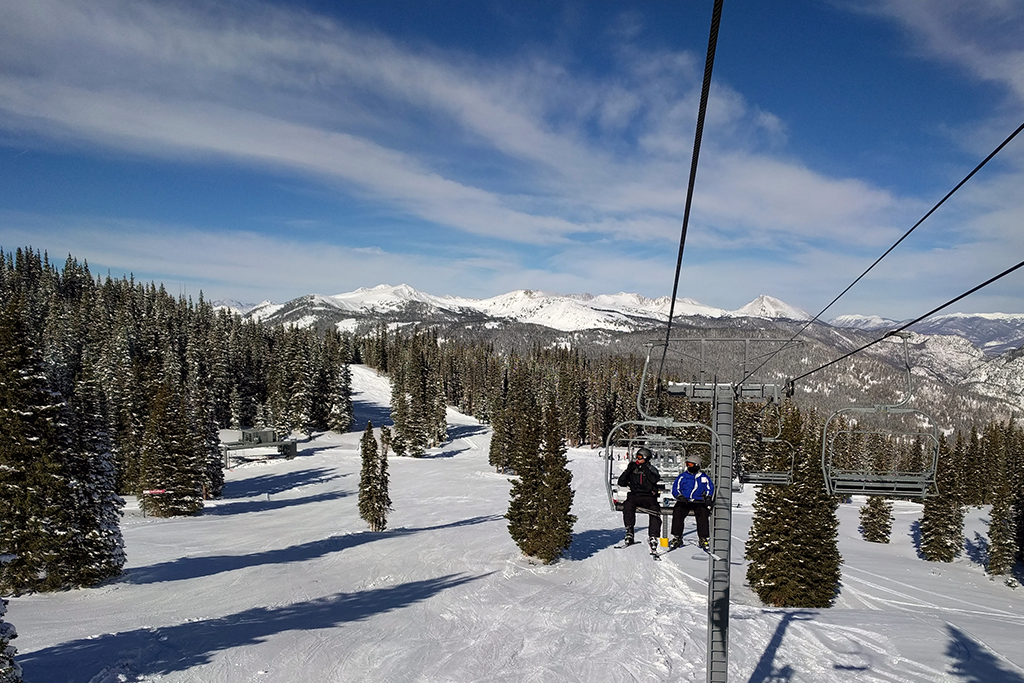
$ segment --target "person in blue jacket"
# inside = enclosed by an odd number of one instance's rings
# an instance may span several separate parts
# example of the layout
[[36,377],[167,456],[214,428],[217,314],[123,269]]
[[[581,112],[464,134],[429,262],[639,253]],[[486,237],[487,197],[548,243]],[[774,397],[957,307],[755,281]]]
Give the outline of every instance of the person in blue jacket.
[[695,516],[700,547],[706,551],[709,549],[709,520],[710,508],[714,494],[714,485],[708,475],[700,470],[701,460],[699,455],[692,454],[687,457],[685,470],[674,480],[672,493],[676,500],[673,510],[671,528],[672,536],[669,543],[670,550],[682,546],[682,536],[685,518],[692,511]]

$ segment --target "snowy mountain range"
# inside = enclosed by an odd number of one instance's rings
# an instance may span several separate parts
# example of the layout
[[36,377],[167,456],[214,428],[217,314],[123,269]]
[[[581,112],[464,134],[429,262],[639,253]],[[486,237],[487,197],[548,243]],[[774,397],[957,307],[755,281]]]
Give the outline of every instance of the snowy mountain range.
[[[283,303],[263,302],[252,307],[219,302],[222,307],[266,323],[366,333],[383,323],[390,326],[427,325],[442,329],[444,335],[492,339],[504,346],[557,345],[610,348],[619,353],[643,353],[642,343],[663,332],[669,315],[669,297],[651,299],[631,292],[608,295],[561,295],[523,289],[486,299],[430,295],[405,285],[381,285],[330,296],[311,294]],[[911,363],[928,405],[952,425],[962,415],[1004,414],[1005,407],[1024,413],[1024,315],[990,314],[951,314],[932,318],[911,328],[918,333],[912,344]],[[790,338],[796,334],[811,344],[801,352],[804,371],[876,339],[903,323],[878,317],[845,316],[808,325],[810,314],[765,294],[736,310],[719,309],[687,298],[677,299],[673,317],[675,329],[687,331],[689,336],[767,337]],[[863,400],[862,392],[902,386],[902,353],[895,344],[880,344],[870,349],[858,363],[882,363],[868,383],[844,373],[809,380],[806,388],[824,411],[848,400]],[[793,366],[782,372],[786,377],[799,374]]]
[[[427,295],[406,285],[379,285],[331,296],[309,295],[281,304],[266,301],[251,307],[240,307],[231,302],[218,303],[247,317],[273,323],[312,324],[315,319],[328,313],[353,315],[348,322],[353,326],[360,318],[405,312],[412,309],[422,314],[476,317],[482,315],[491,318],[543,326],[562,331],[601,329],[616,331],[634,331],[662,325],[669,319],[670,297],[649,298],[626,292],[609,295],[561,295],[532,290],[518,290],[487,299]],[[705,305],[688,298],[677,299],[673,315],[677,317],[734,318],[755,317],[804,321],[811,319],[807,313],[770,296],[761,296],[739,309],[732,311]],[[295,319],[298,312],[303,312],[302,320]]]
[[[273,324],[314,325],[335,325],[342,329],[357,330],[363,323],[460,321],[489,323],[493,326],[515,322],[540,326],[564,332],[603,330],[611,332],[635,332],[655,329],[667,323],[670,307],[670,297],[649,298],[633,293],[603,295],[577,294],[561,295],[532,290],[518,290],[487,299],[430,295],[403,284],[397,286],[383,285],[330,296],[312,294],[283,303],[263,302],[256,305],[243,305],[236,302],[216,302],[221,306],[244,316]],[[1024,347],[1024,314],[975,314],[953,313],[933,317],[912,327],[913,331],[926,335],[953,335],[961,337],[989,355],[997,355]],[[771,296],[762,295],[740,308],[732,311],[703,304],[688,298],[677,299],[673,319],[696,318],[708,321],[717,320],[735,325],[744,319],[805,322],[812,318],[808,313]],[[828,321],[831,327],[869,332],[879,332],[899,327],[905,322],[875,316],[843,315]]]

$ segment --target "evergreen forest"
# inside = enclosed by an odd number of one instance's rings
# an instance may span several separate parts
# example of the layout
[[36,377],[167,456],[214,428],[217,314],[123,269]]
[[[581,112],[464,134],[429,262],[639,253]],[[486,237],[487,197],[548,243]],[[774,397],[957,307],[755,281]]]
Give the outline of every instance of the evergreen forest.
[[[223,455],[219,448],[218,429],[266,426],[288,435],[353,429],[349,363],[363,363],[387,377],[392,385],[391,425],[381,430],[379,446],[367,426],[362,512],[372,529],[385,530],[388,508],[386,455],[419,457],[448,439],[445,411],[450,406],[493,427],[488,463],[514,481],[508,515],[510,534],[527,556],[554,562],[572,542],[571,479],[565,460],[565,447],[601,448],[615,424],[639,417],[636,404],[645,360],[641,356],[549,345],[500,350],[484,338],[439,337],[436,328],[379,326],[358,337],[330,329],[270,326],[216,309],[207,300],[172,296],[160,285],[96,276],[70,255],[60,269],[31,248],[0,254],[0,486],[0,555],[8,559],[0,570],[0,594],[94,585],[119,573],[126,559],[118,525],[123,495],[137,495],[147,515],[196,515],[223,487]],[[746,552],[751,561],[749,581],[767,605],[826,607],[837,592],[842,560],[835,546],[837,497],[825,495],[820,462],[823,421],[816,411],[788,401],[767,418],[761,405],[739,404],[736,419],[737,455],[751,461],[780,458],[760,437],[776,429],[791,449],[793,480],[789,486],[763,485],[758,493],[754,524]],[[1024,429],[1010,419],[956,431],[941,425],[937,489],[925,502],[919,533],[922,559],[949,562],[964,548],[962,522],[965,505],[992,505],[992,529],[986,550],[989,573],[1003,576],[1021,556],[1024,523]],[[872,460],[925,458],[925,446],[905,439],[860,438],[852,424],[845,451]],[[708,404],[668,399],[649,378],[650,413],[707,422]],[[866,541],[887,543],[890,506],[883,500],[869,501],[860,519]]]

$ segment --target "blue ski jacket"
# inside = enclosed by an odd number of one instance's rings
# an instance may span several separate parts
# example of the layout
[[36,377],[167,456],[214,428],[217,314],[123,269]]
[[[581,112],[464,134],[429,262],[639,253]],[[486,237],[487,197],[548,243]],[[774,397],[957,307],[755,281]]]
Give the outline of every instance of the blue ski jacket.
[[708,475],[701,470],[694,474],[684,470],[675,480],[672,487],[672,495],[676,498],[684,498],[688,500],[700,502],[711,499],[714,494],[714,486]]

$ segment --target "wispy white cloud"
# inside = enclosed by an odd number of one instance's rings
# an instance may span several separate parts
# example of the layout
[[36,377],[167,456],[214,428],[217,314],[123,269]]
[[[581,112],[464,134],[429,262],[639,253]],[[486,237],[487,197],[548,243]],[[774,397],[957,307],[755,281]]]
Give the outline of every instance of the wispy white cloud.
[[978,0],[968,3],[952,0],[863,0],[852,3],[853,7],[892,18],[902,25],[922,55],[930,59],[942,59],[968,70],[980,79],[1004,85],[1014,96],[1018,104],[1024,102],[1024,44],[1020,41],[1024,31],[1024,5],[1014,0]]
[[[213,264],[134,221],[135,236],[117,245],[112,226],[93,226],[90,236],[106,245],[74,252],[135,259],[131,267],[198,278],[209,267],[219,283],[246,282],[258,292],[294,288],[296,277],[322,292],[343,289],[338,263],[356,287],[408,272],[410,283],[436,293],[482,295],[525,286],[558,291],[628,289],[662,294],[670,283],[684,202],[702,62],[699,52],[642,49],[632,42],[642,19],[626,13],[611,49],[616,64],[609,74],[583,76],[541,53],[495,63],[443,47],[415,47],[308,12],[256,2],[222,5],[112,0],[0,0],[0,129],[11,135],[29,133],[53,147],[97,148],[159,159],[218,160],[317,183],[420,222],[436,242],[481,237],[489,246],[459,247],[445,264],[383,247],[376,253],[356,252],[339,244],[317,244],[313,267],[279,269],[258,280],[231,263],[232,253],[270,248],[289,259],[310,258],[311,246],[282,236],[232,232],[208,234],[177,226],[208,254],[223,254]],[[790,133],[787,122],[719,79],[713,88],[690,235],[686,277],[696,299],[706,290],[709,304],[735,308],[760,293],[773,293],[809,310],[820,297],[807,295],[809,281],[817,288],[855,274],[918,217],[927,203],[863,178],[832,176],[784,153]],[[866,7],[906,26],[932,56],[957,62],[977,77],[1006,84],[1009,92],[1024,93],[1019,44],[987,45],[957,25],[956,4],[934,0],[931,16],[908,2],[874,0]],[[957,214],[979,232],[969,239],[946,223],[948,239],[969,242],[984,265],[1022,244],[1013,227],[1023,208],[1007,199],[1019,177],[1012,169],[979,187]],[[1019,6],[992,1],[982,4],[989,20],[1020,27]],[[87,245],[67,222],[55,218],[54,241]],[[744,293],[739,303],[713,300],[723,288]],[[0,236],[4,245],[16,244],[17,226],[9,221]],[[912,246],[937,264],[934,243]]]

